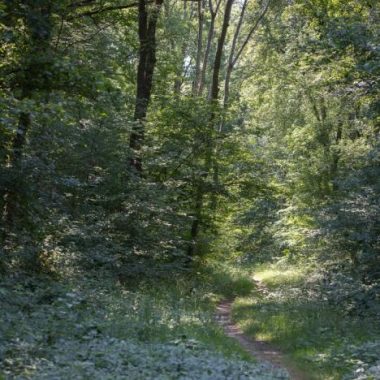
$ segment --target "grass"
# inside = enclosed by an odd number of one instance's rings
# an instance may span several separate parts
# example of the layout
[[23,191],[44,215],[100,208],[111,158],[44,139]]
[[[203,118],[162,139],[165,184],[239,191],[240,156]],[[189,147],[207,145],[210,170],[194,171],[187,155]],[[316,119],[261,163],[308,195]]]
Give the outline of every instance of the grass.
[[[243,374],[253,374],[250,378],[265,379],[269,369],[262,367],[233,340],[225,336],[221,328],[214,320],[214,306],[218,299],[237,294],[246,295],[248,282],[236,273],[212,269],[201,272],[195,277],[174,276],[169,280],[142,280],[138,286],[124,286],[115,281],[113,277],[104,275],[58,279],[40,277],[4,278],[0,284],[0,378],[47,379],[85,378],[106,379],[122,378],[135,379],[146,379],[237,378]],[[270,378],[286,379],[281,372]]]
[[[256,379],[285,379],[284,373],[273,373],[270,368],[258,366],[253,358],[242,349],[239,344],[225,335],[214,319],[215,304],[220,300],[235,298],[233,317],[248,335],[269,341],[279,347],[301,369],[310,375],[310,379],[336,380],[341,379],[377,379],[376,364],[380,356],[380,331],[373,318],[349,316],[322,298],[315,286],[318,282],[317,271],[309,266],[275,265],[263,265],[255,268],[234,266],[229,262],[215,262],[203,263],[197,274],[172,276],[167,279],[145,279],[135,284],[121,285],[111,274],[101,273],[84,276],[76,275],[53,279],[40,276],[3,278],[0,283],[0,378],[47,379],[85,378],[104,379],[122,378],[127,372],[129,380],[148,379],[238,378],[245,373]],[[264,291],[255,285],[255,279],[266,285]]]
[[[314,287],[315,283],[313,277],[317,272],[314,268],[279,264],[256,267],[254,278],[262,282],[266,288],[263,292],[257,287],[251,295],[237,298],[233,306],[233,318],[248,335],[269,341],[280,348],[301,369],[308,373],[311,379],[328,379],[357,378],[349,374],[357,370],[365,373],[367,369],[376,367],[376,354],[378,360],[380,353],[380,330],[375,321],[372,317],[348,315],[339,309],[339,305],[332,305],[322,298]],[[372,351],[362,352],[364,347],[369,344]],[[365,379],[376,378],[369,375]]]

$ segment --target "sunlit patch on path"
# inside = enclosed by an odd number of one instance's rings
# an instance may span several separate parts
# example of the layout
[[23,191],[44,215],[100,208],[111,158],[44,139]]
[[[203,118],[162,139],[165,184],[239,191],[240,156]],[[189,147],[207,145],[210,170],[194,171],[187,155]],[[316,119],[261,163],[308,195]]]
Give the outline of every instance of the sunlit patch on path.
[[231,316],[231,311],[234,300],[223,300],[218,304],[216,312],[216,320],[222,327],[226,335],[234,339],[236,339],[245,350],[254,356],[259,360],[268,362],[276,368],[282,368],[287,370],[292,380],[308,380],[308,378],[305,374],[301,373],[288,365],[281,351],[280,351],[268,343],[260,340],[256,340],[249,337],[244,334],[237,325],[233,323]]

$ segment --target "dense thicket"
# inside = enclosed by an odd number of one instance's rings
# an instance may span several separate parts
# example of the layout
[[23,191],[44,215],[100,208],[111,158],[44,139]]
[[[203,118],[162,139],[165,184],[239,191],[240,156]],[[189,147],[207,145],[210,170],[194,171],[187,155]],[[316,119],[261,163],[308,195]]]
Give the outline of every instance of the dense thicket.
[[[286,8],[277,22],[268,22],[266,34],[254,53],[255,68],[250,81],[242,89],[243,94],[253,94],[247,101],[251,109],[252,144],[255,161],[260,162],[264,180],[263,190],[241,221],[253,223],[253,233],[245,241],[253,252],[261,251],[265,254],[272,252],[296,259],[302,256],[316,259],[319,266],[329,272],[325,280],[334,284],[338,275],[342,277],[338,282],[343,286],[355,278],[361,285],[356,284],[356,292],[361,287],[375,299],[378,288],[380,258],[379,253],[380,220],[379,207],[379,91],[378,12],[374,3],[342,2],[321,2],[313,4],[294,4]],[[268,51],[267,45],[274,47]]]
[[60,273],[60,266],[75,262],[80,268],[109,268],[124,277],[145,273],[170,273],[169,269],[188,268],[191,262],[207,254],[228,254],[234,250],[251,260],[285,256],[296,260],[303,256],[317,260],[327,272],[328,282],[335,273],[354,279],[375,299],[380,276],[379,85],[379,11],[377,1],[336,0],[288,1],[147,1],[129,2],[40,0],[6,1],[0,2],[1,56],[0,196],[2,245],[0,258],[3,270],[15,268]]

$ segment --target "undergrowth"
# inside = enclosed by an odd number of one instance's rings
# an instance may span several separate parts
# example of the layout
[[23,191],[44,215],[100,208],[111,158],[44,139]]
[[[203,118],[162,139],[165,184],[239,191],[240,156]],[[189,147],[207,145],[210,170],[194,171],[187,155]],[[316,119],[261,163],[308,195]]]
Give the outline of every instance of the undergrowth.
[[44,276],[16,276],[4,278],[0,284],[0,379],[211,379],[287,379],[285,372],[273,368],[267,364],[257,363],[232,340],[226,337],[214,320],[213,313],[216,300],[234,294],[247,294],[248,283],[235,274],[219,270],[207,270],[194,276],[173,276],[169,279],[139,281],[137,285],[123,285],[104,273],[85,277],[78,276],[54,279]]
[[271,342],[277,346],[313,379],[345,379],[368,380],[380,379],[380,328],[378,308],[371,304],[371,308],[358,309],[354,298],[357,293],[358,284],[354,292],[354,285],[348,281],[340,283],[339,287],[332,281],[328,282],[321,270],[312,265],[296,265],[282,262],[277,264],[256,266],[254,279],[260,281],[265,287],[259,285],[251,295],[237,298],[233,306],[233,317],[248,335]]

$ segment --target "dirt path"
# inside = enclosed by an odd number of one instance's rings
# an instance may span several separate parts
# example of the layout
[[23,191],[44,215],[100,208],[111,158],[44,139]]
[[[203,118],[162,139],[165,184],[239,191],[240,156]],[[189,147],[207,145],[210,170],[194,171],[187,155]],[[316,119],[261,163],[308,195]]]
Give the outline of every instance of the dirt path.
[[216,317],[217,321],[223,328],[226,335],[237,340],[245,350],[260,360],[270,362],[273,366],[286,369],[290,375],[292,380],[310,380],[307,376],[291,366],[289,364],[285,359],[283,353],[271,345],[266,342],[258,340],[255,340],[245,335],[233,321],[232,322],[231,312],[233,300],[224,300],[217,305]]

